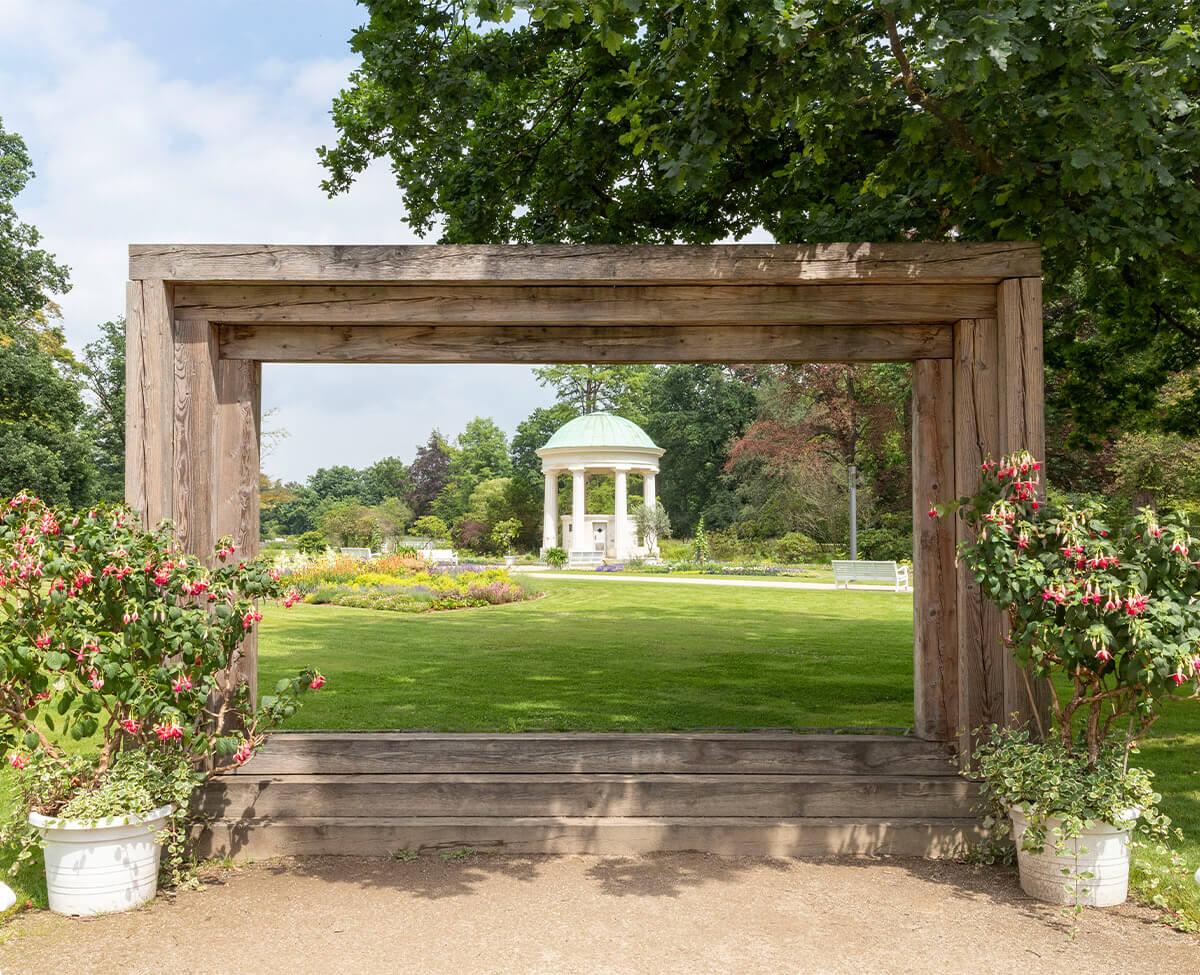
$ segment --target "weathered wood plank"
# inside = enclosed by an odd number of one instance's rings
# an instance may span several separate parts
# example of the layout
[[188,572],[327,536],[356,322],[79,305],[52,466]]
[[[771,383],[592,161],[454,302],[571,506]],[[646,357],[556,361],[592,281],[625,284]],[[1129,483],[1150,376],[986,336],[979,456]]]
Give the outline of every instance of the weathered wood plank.
[[[1000,448],[1003,453],[1027,448],[1039,460],[1045,461],[1043,329],[1041,278],[1021,278],[1003,281],[997,288],[1000,374]],[[1046,683],[1033,681],[1010,653],[1005,655],[1004,682],[1005,716],[1019,725],[1046,729],[1050,713],[1050,692]]]
[[741,773],[842,774],[846,775],[885,772],[890,774],[957,775],[952,745],[896,735],[846,735],[770,733],[620,734],[456,734],[404,732],[331,733],[280,733],[273,735],[251,764],[234,775],[268,776],[330,772],[349,773],[562,773],[582,771],[598,773],[721,773],[735,769]]
[[640,246],[578,245],[411,245],[403,246],[171,244],[136,244],[130,246],[130,278],[161,278],[178,281],[401,282],[430,283],[711,283],[800,284],[827,281],[997,283],[1005,278],[1041,276],[1040,249],[1035,243],[840,243],[793,245],[662,245]]
[[912,436],[914,576],[914,731],[920,738],[951,740],[958,730],[958,669],[957,570],[955,564],[955,519],[928,517],[929,505],[954,498],[954,369],[951,360],[919,360],[914,363]]
[[177,535],[186,551],[207,560],[211,558],[214,541],[215,427],[217,408],[217,372],[218,350],[215,329],[206,322],[176,322],[174,373],[174,485],[173,506]]
[[175,299],[175,317],[238,324],[527,325],[718,325],[889,324],[950,323],[961,318],[996,317],[996,288],[988,284],[848,285],[776,286],[490,286],[474,285],[442,286],[210,285],[177,285]]
[[836,819],[826,818],[758,819],[746,817],[699,817],[677,818],[632,817],[601,819],[582,817],[324,818],[280,818],[261,824],[221,820],[195,830],[199,856],[258,858],[319,855],[384,856],[398,850],[431,850],[467,847],[478,850],[519,854],[582,854],[621,856],[677,851],[706,851],[717,855],[788,857],[850,855],[930,857],[959,857],[987,836],[977,819]]
[[845,776],[711,774],[707,775],[547,774],[397,775],[299,775],[276,777],[246,775],[217,777],[204,788],[199,807],[203,815],[228,819],[270,819],[298,815],[352,817],[425,816],[623,816],[886,817],[961,818],[976,815],[980,787],[959,776],[920,777],[885,775]]
[[[996,320],[967,320],[955,326],[954,391],[955,453],[955,496],[973,495],[980,483],[981,463],[988,457],[998,457],[1000,444],[998,327]],[[962,564],[957,575],[957,597],[960,754],[966,759],[971,753],[976,730],[993,722],[1004,722],[1004,671],[1007,652],[1004,642],[1003,620],[999,610],[984,597],[972,573]],[[957,520],[957,543],[967,540],[967,530],[961,520]]]
[[173,515],[173,429],[172,414],[174,398],[173,327],[171,286],[160,280],[146,280],[127,283],[126,344],[126,438],[125,499],[149,526]]
[[[249,361],[219,360],[216,366],[216,396],[213,496],[214,502],[212,537],[217,539],[230,534],[242,556],[253,557],[259,552],[259,497],[261,386],[261,363]],[[257,699],[257,631],[252,631],[243,642],[238,667],[239,678],[248,681],[252,701]]]
[[611,363],[849,361],[908,361],[915,358],[949,358],[953,350],[952,326],[927,325],[825,326],[496,326],[320,326],[245,325],[220,327],[221,358],[284,362],[496,363],[606,362]]

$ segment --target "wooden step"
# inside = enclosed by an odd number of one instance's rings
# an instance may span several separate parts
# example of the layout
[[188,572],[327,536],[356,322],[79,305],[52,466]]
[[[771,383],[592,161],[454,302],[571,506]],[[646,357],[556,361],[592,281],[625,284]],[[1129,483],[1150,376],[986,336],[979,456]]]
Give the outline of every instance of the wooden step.
[[198,831],[198,846],[201,856],[235,856],[258,859],[276,856],[333,855],[384,856],[399,850],[432,850],[465,847],[488,852],[619,855],[638,855],[656,852],[701,851],[730,856],[776,856],[885,855],[935,857],[958,856],[985,835],[976,819],[863,818],[855,820],[839,818],[652,817],[598,818],[562,817],[289,817],[244,823],[221,819]]
[[202,793],[200,810],[204,815],[232,819],[286,818],[301,813],[310,817],[589,817],[890,817],[952,818],[973,816],[978,798],[978,786],[960,777],[873,775],[653,774],[574,773],[522,774],[333,774],[274,776],[254,775],[250,768],[245,773],[214,779]]
[[274,734],[261,751],[238,775],[272,776],[336,772],[377,774],[436,773],[708,773],[861,775],[870,773],[931,776],[956,776],[953,746],[899,735],[809,734],[782,732],[648,734],[577,733],[459,734],[396,732],[299,732]]

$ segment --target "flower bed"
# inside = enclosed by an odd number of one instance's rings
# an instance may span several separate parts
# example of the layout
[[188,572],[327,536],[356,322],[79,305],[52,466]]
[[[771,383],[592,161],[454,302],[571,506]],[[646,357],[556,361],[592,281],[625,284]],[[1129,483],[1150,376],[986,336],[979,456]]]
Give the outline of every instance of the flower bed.
[[285,580],[309,603],[413,613],[505,604],[522,601],[537,596],[512,578],[505,569],[474,566],[432,568],[421,560],[395,556],[366,562],[342,557],[330,563],[317,563],[288,574]]

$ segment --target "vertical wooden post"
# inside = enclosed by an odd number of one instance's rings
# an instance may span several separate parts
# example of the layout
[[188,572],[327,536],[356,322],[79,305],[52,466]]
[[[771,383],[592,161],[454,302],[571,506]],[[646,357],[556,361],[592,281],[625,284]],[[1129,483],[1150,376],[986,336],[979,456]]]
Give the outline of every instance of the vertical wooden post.
[[931,740],[952,740],[958,732],[958,693],[957,571],[955,565],[955,519],[928,517],[929,505],[954,498],[955,478],[954,455],[954,372],[952,360],[927,359],[914,361],[912,406],[914,590],[914,731],[919,737]]
[[[997,288],[998,346],[1000,381],[999,437],[1001,453],[1026,449],[1044,463],[1045,456],[1043,336],[1041,280],[1037,278],[1015,278],[1002,281]],[[1043,683],[1028,678],[1011,654],[1006,654],[1004,678],[1005,716],[1014,716],[1017,724],[1045,727],[1049,714],[1049,688]]]
[[[998,325],[995,319],[961,320],[955,326],[954,360],[955,495],[972,495],[979,487],[982,461],[1000,454]],[[1007,655],[1002,614],[983,594],[972,573],[962,564],[957,572],[957,614],[959,657],[959,751],[965,762],[973,750],[976,729],[992,723],[1003,723],[1005,712],[1004,678]],[[962,543],[967,535],[961,519],[956,525],[956,541]]]
[[218,349],[215,330],[207,321],[180,320],[175,325],[174,404],[174,518],[178,537],[187,552],[206,560],[210,559],[215,538],[214,532],[215,458],[214,453],[217,398],[217,371]]
[[171,285],[159,280],[127,282],[126,345],[126,432],[125,499],[139,515],[147,526],[173,516],[174,445],[173,432],[174,364],[173,314]]
[[[213,539],[231,535],[239,552],[249,558],[259,554],[259,500],[261,397],[261,362],[245,360],[218,360],[216,364],[216,401],[213,482]],[[252,701],[257,701],[257,632],[252,632],[243,643],[238,675],[248,682]]]

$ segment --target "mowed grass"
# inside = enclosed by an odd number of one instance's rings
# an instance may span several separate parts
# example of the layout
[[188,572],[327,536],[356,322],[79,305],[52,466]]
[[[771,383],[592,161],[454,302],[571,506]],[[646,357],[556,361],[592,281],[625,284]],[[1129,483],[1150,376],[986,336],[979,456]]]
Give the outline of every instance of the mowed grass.
[[912,723],[911,600],[905,594],[790,590],[636,582],[544,579],[533,583],[547,595],[533,602],[412,616],[376,611],[302,604],[270,613],[260,638],[260,687],[268,694],[276,681],[310,663],[329,677],[329,686],[308,697],[290,727],[322,729],[424,729],[449,731],[753,729],[862,725],[906,727]]
[[[310,664],[322,669],[331,682],[306,702],[289,727],[297,729],[424,729],[448,731],[608,730],[625,731],[837,727],[908,727],[912,721],[912,606],[907,594],[679,585],[642,582],[546,579],[534,583],[547,594],[535,602],[416,616],[306,604],[270,613],[262,628],[259,683],[267,694],[275,681]],[[1168,704],[1153,737],[1136,760],[1154,770],[1165,812],[1184,830],[1187,873],[1166,871],[1166,859],[1139,849],[1134,885],[1144,899],[1158,889],[1184,922],[1200,926],[1200,889],[1190,876],[1200,865],[1200,707],[1191,701]]]

